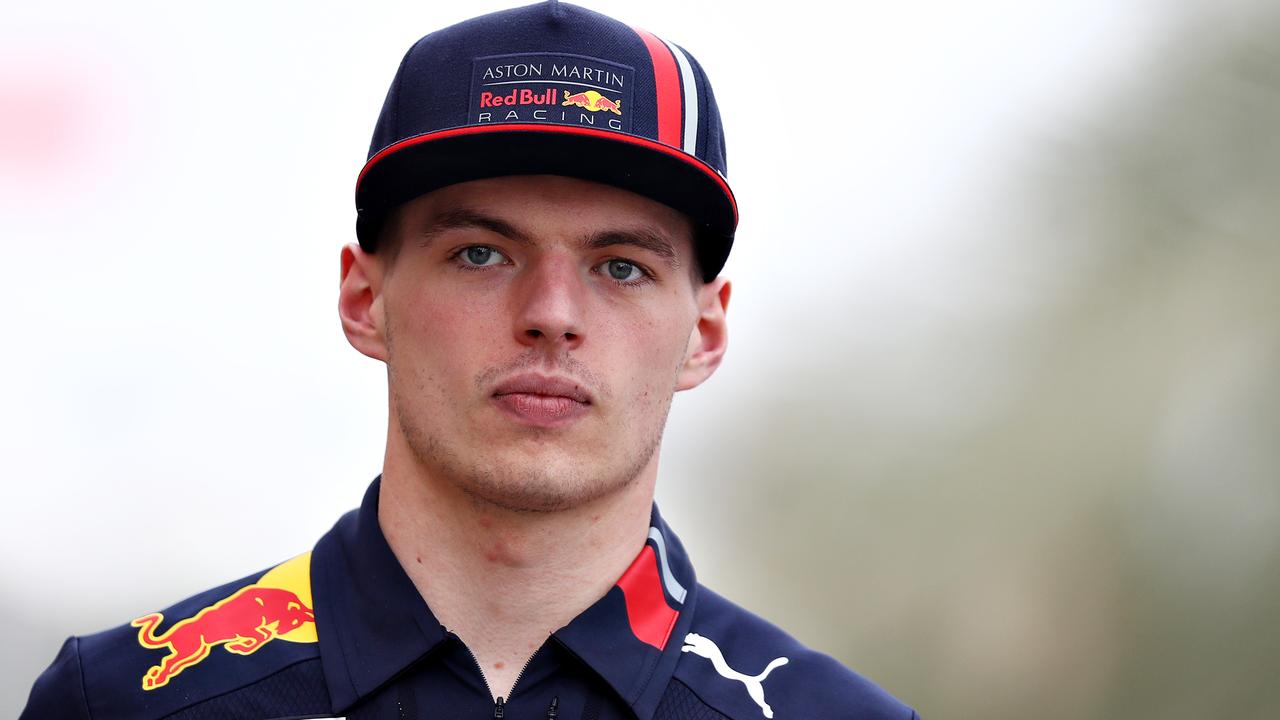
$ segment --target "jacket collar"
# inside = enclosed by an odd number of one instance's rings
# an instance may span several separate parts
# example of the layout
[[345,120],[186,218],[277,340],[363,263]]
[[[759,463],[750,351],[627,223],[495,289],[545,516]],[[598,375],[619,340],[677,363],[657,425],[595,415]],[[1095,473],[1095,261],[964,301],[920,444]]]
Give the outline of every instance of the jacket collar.
[[387,682],[401,670],[418,660],[447,638],[445,630],[430,611],[390,549],[380,529],[377,517],[380,477],[369,486],[360,508],[346,513],[316,545],[312,558],[312,579],[317,630],[320,641],[322,665],[335,713],[340,713]]
[[[372,693],[449,638],[393,555],[377,522],[380,476],[369,487],[360,508],[345,514],[317,544],[311,561],[315,610],[322,664],[335,713],[340,713]],[[682,640],[691,623],[696,595],[696,576],[680,541],[661,518],[655,505],[651,512],[651,526],[645,546],[615,585],[601,598],[551,637],[596,673],[644,720],[652,717],[678,662]]]
[[651,525],[646,543],[627,570],[607,594],[552,636],[601,676],[632,707],[637,717],[646,720],[652,717],[673,674],[681,653],[682,641],[692,621],[697,587],[693,569],[679,540],[662,519],[655,504],[651,512]]

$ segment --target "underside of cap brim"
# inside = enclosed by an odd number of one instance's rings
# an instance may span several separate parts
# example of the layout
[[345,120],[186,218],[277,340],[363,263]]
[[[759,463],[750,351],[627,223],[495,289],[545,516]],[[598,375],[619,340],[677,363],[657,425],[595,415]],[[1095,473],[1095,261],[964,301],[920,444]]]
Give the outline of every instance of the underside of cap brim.
[[376,253],[378,231],[388,212],[401,204],[433,190],[458,183],[501,176],[545,174],[560,175],[607,184],[634,192],[669,206],[691,217],[695,228],[698,259],[704,282],[714,279],[724,265],[731,247],[737,222],[736,201],[727,183],[712,167],[679,150],[646,138],[587,128],[546,124],[508,124],[489,126],[469,126],[428,133],[400,141],[376,153],[363,168],[356,187],[357,235],[362,248]]

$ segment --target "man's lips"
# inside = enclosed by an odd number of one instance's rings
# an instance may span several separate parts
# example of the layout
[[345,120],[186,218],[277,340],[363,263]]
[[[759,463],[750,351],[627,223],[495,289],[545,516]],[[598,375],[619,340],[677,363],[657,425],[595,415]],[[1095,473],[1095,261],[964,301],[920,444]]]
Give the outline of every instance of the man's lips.
[[500,383],[493,392],[493,400],[506,414],[523,423],[543,427],[553,427],[566,425],[585,414],[592,403],[591,395],[579,384],[565,378],[532,374],[525,374],[512,377]]
[[562,397],[581,403],[591,403],[591,397],[580,384],[564,378],[531,374],[522,374],[508,379],[499,384],[494,391],[495,396],[514,394],[524,394],[551,397]]

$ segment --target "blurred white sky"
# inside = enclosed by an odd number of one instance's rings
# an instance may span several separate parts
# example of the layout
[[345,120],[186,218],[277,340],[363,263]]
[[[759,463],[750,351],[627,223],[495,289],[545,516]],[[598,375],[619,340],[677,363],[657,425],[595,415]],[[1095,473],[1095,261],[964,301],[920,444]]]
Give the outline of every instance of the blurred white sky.
[[[386,416],[383,370],[345,345],[335,315],[338,248],[353,238],[352,191],[385,90],[406,47],[426,32],[507,3],[158,3],[12,4],[0,29],[0,234],[9,263],[0,292],[9,331],[0,363],[0,488],[0,601],[33,619],[77,611],[71,624],[48,620],[58,637],[98,629],[306,550],[360,495],[380,466]],[[675,403],[659,495],[689,544],[714,556],[715,538],[694,526],[688,498],[717,480],[690,477],[698,427],[723,422],[723,408],[756,392],[758,379],[781,368],[847,364],[880,370],[881,385],[859,389],[863,401],[883,404],[884,421],[926,431],[1000,400],[992,387],[976,398],[895,386],[928,374],[898,364],[942,359],[950,342],[986,343],[1005,383],[1016,383],[1018,357],[1001,358],[1000,330],[1035,303],[1052,301],[1050,279],[1037,262],[985,244],[973,219],[1001,211],[1002,192],[1055,130],[1125,87],[1173,26],[1208,4],[1100,0],[844,3],[839,16],[820,3],[736,4],[657,1],[587,5],[687,46],[711,76],[726,126],[730,175],[742,209],[742,226],[727,272],[735,280],[730,357],[719,378]]]

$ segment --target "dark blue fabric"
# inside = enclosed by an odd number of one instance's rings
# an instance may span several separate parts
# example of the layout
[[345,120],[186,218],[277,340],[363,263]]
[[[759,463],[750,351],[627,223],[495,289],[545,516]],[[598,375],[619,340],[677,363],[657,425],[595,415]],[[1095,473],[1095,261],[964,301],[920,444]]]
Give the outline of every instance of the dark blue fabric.
[[316,658],[296,664],[236,691],[217,696],[168,716],[164,720],[221,720],[278,718],[283,712],[289,718],[322,717],[328,714],[330,704],[325,687],[321,664]]
[[654,720],[728,720],[727,716],[720,713],[705,703],[689,688],[678,680],[673,680],[669,685],[654,715]]
[[72,637],[65,642],[49,668],[38,678],[31,691],[27,706],[18,720],[87,720],[91,717],[84,695],[83,681],[78,650],[79,638]]
[[380,483],[377,479],[370,485],[360,509],[347,514],[317,543],[312,559],[312,579],[317,625],[325,674],[335,708],[347,708],[359,697],[374,691],[411,663],[428,654],[446,635],[389,548],[377,522],[377,509]]
[[[318,643],[271,642],[249,656],[216,651],[160,689],[142,691],[140,677],[160,653],[139,647],[137,629],[128,625],[68,642],[35,685],[22,720],[198,720],[280,720],[338,715],[354,720],[494,717],[492,698],[473,656],[459,638],[440,626],[393,555],[376,521],[380,482],[372,482],[359,509],[347,514],[317,543],[310,562]],[[505,703],[505,719],[544,720],[553,700],[563,720],[672,720],[761,718],[764,714],[743,681],[723,675],[708,656],[690,651],[697,636],[712,641],[729,671],[755,677],[774,664],[759,685],[776,718],[843,718],[865,720],[911,720],[916,714],[880,688],[824,654],[805,648],[783,631],[699,585],[685,550],[654,507],[650,519],[661,535],[673,584],[662,587],[666,604],[680,614],[663,650],[642,642],[632,633],[622,590],[617,586],[554,634],[533,655]],[[188,617],[260,577],[260,573],[192,597],[166,610],[166,618]]]

